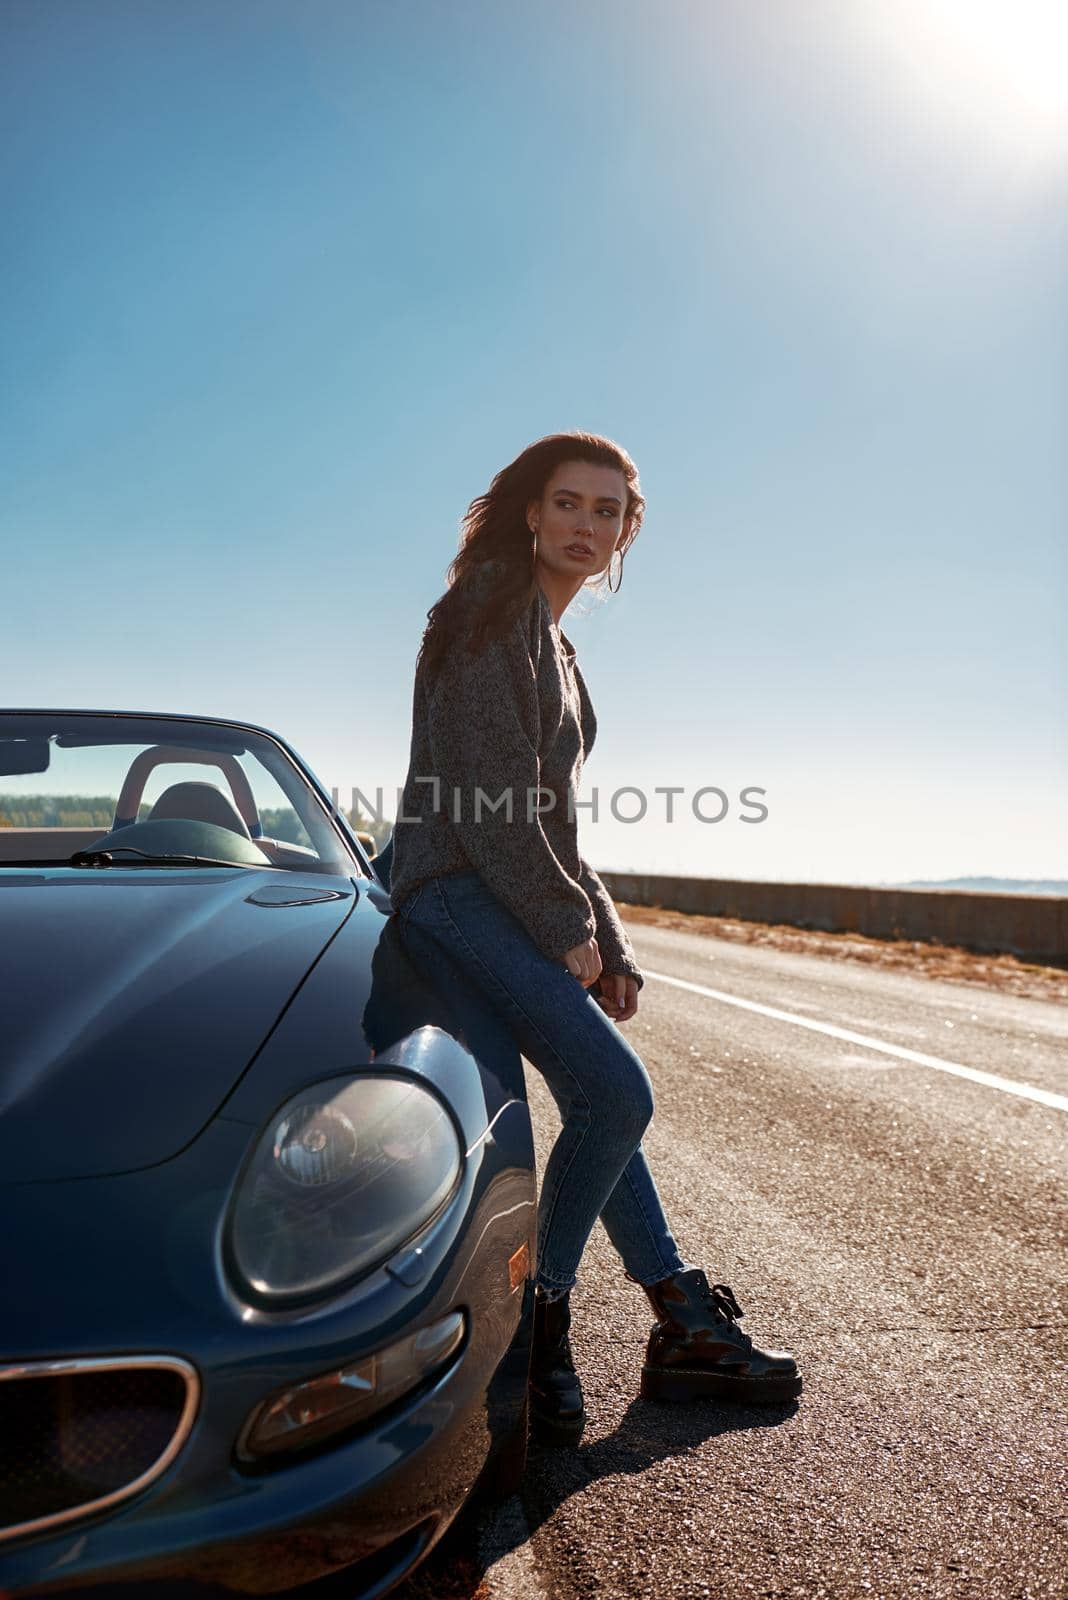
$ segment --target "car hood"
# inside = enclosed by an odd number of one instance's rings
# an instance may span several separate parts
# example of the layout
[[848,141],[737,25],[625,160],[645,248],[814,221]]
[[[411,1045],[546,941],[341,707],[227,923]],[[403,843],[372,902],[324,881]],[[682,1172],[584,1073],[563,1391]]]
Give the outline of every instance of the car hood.
[[293,995],[355,904],[354,884],[341,877],[242,869],[216,872],[114,868],[0,873],[0,1182],[99,1176],[167,1161],[194,1138],[234,1087]]

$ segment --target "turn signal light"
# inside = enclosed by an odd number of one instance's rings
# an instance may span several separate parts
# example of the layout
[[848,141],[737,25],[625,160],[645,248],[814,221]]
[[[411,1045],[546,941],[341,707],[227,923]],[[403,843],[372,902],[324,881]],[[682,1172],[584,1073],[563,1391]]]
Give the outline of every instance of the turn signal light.
[[237,1455],[245,1461],[259,1461],[292,1451],[305,1449],[372,1417],[443,1367],[463,1342],[467,1322],[463,1311],[455,1311],[425,1328],[364,1359],[320,1375],[269,1398],[252,1413],[237,1443]]

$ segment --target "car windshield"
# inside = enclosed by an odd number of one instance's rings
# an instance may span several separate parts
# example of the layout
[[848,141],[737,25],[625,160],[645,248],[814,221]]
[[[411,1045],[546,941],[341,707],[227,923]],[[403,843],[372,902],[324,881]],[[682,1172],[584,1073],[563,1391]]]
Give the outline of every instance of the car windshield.
[[0,867],[50,864],[134,870],[150,867],[242,866],[350,875],[363,870],[323,796],[277,740],[240,725],[116,714],[0,713]]

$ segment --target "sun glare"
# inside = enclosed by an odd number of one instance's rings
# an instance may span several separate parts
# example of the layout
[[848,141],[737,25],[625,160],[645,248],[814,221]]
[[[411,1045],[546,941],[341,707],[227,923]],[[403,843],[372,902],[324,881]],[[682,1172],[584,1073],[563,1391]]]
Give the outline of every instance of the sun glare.
[[888,51],[900,62],[904,76],[923,96],[931,112],[975,140],[976,153],[1015,155],[1023,166],[1060,165],[1068,154],[1068,7],[1063,0],[907,0],[902,4],[872,6],[867,15]]
[[982,75],[1032,108],[1040,116],[1063,120],[1068,119],[1068,9],[1062,0],[926,0],[925,7],[933,26],[941,31],[964,72]]

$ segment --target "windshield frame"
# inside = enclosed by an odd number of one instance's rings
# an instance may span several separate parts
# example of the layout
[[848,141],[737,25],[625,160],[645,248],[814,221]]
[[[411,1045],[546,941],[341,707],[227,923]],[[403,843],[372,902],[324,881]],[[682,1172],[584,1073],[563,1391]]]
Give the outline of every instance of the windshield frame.
[[[129,743],[190,742],[195,729],[225,730],[241,737],[294,804],[289,783],[309,792],[323,823],[338,842],[347,862],[338,864],[335,875],[375,878],[373,868],[360,841],[318,778],[287,741],[268,728],[231,719],[170,713],[54,708],[0,708],[0,737],[17,738],[44,733],[77,736],[90,730],[84,725],[95,722],[112,725],[105,730],[114,737],[100,739],[100,745],[127,743],[125,724],[139,724],[143,727],[128,732]],[[264,741],[275,760],[265,759],[265,752],[254,748],[259,741]],[[323,872],[327,864],[319,858],[313,869]],[[16,868],[26,863],[0,861],[0,865]],[[297,871],[301,868],[287,864],[274,870]],[[48,722],[47,729],[33,725],[41,720]],[[67,865],[65,858],[57,860],[53,865]]]

